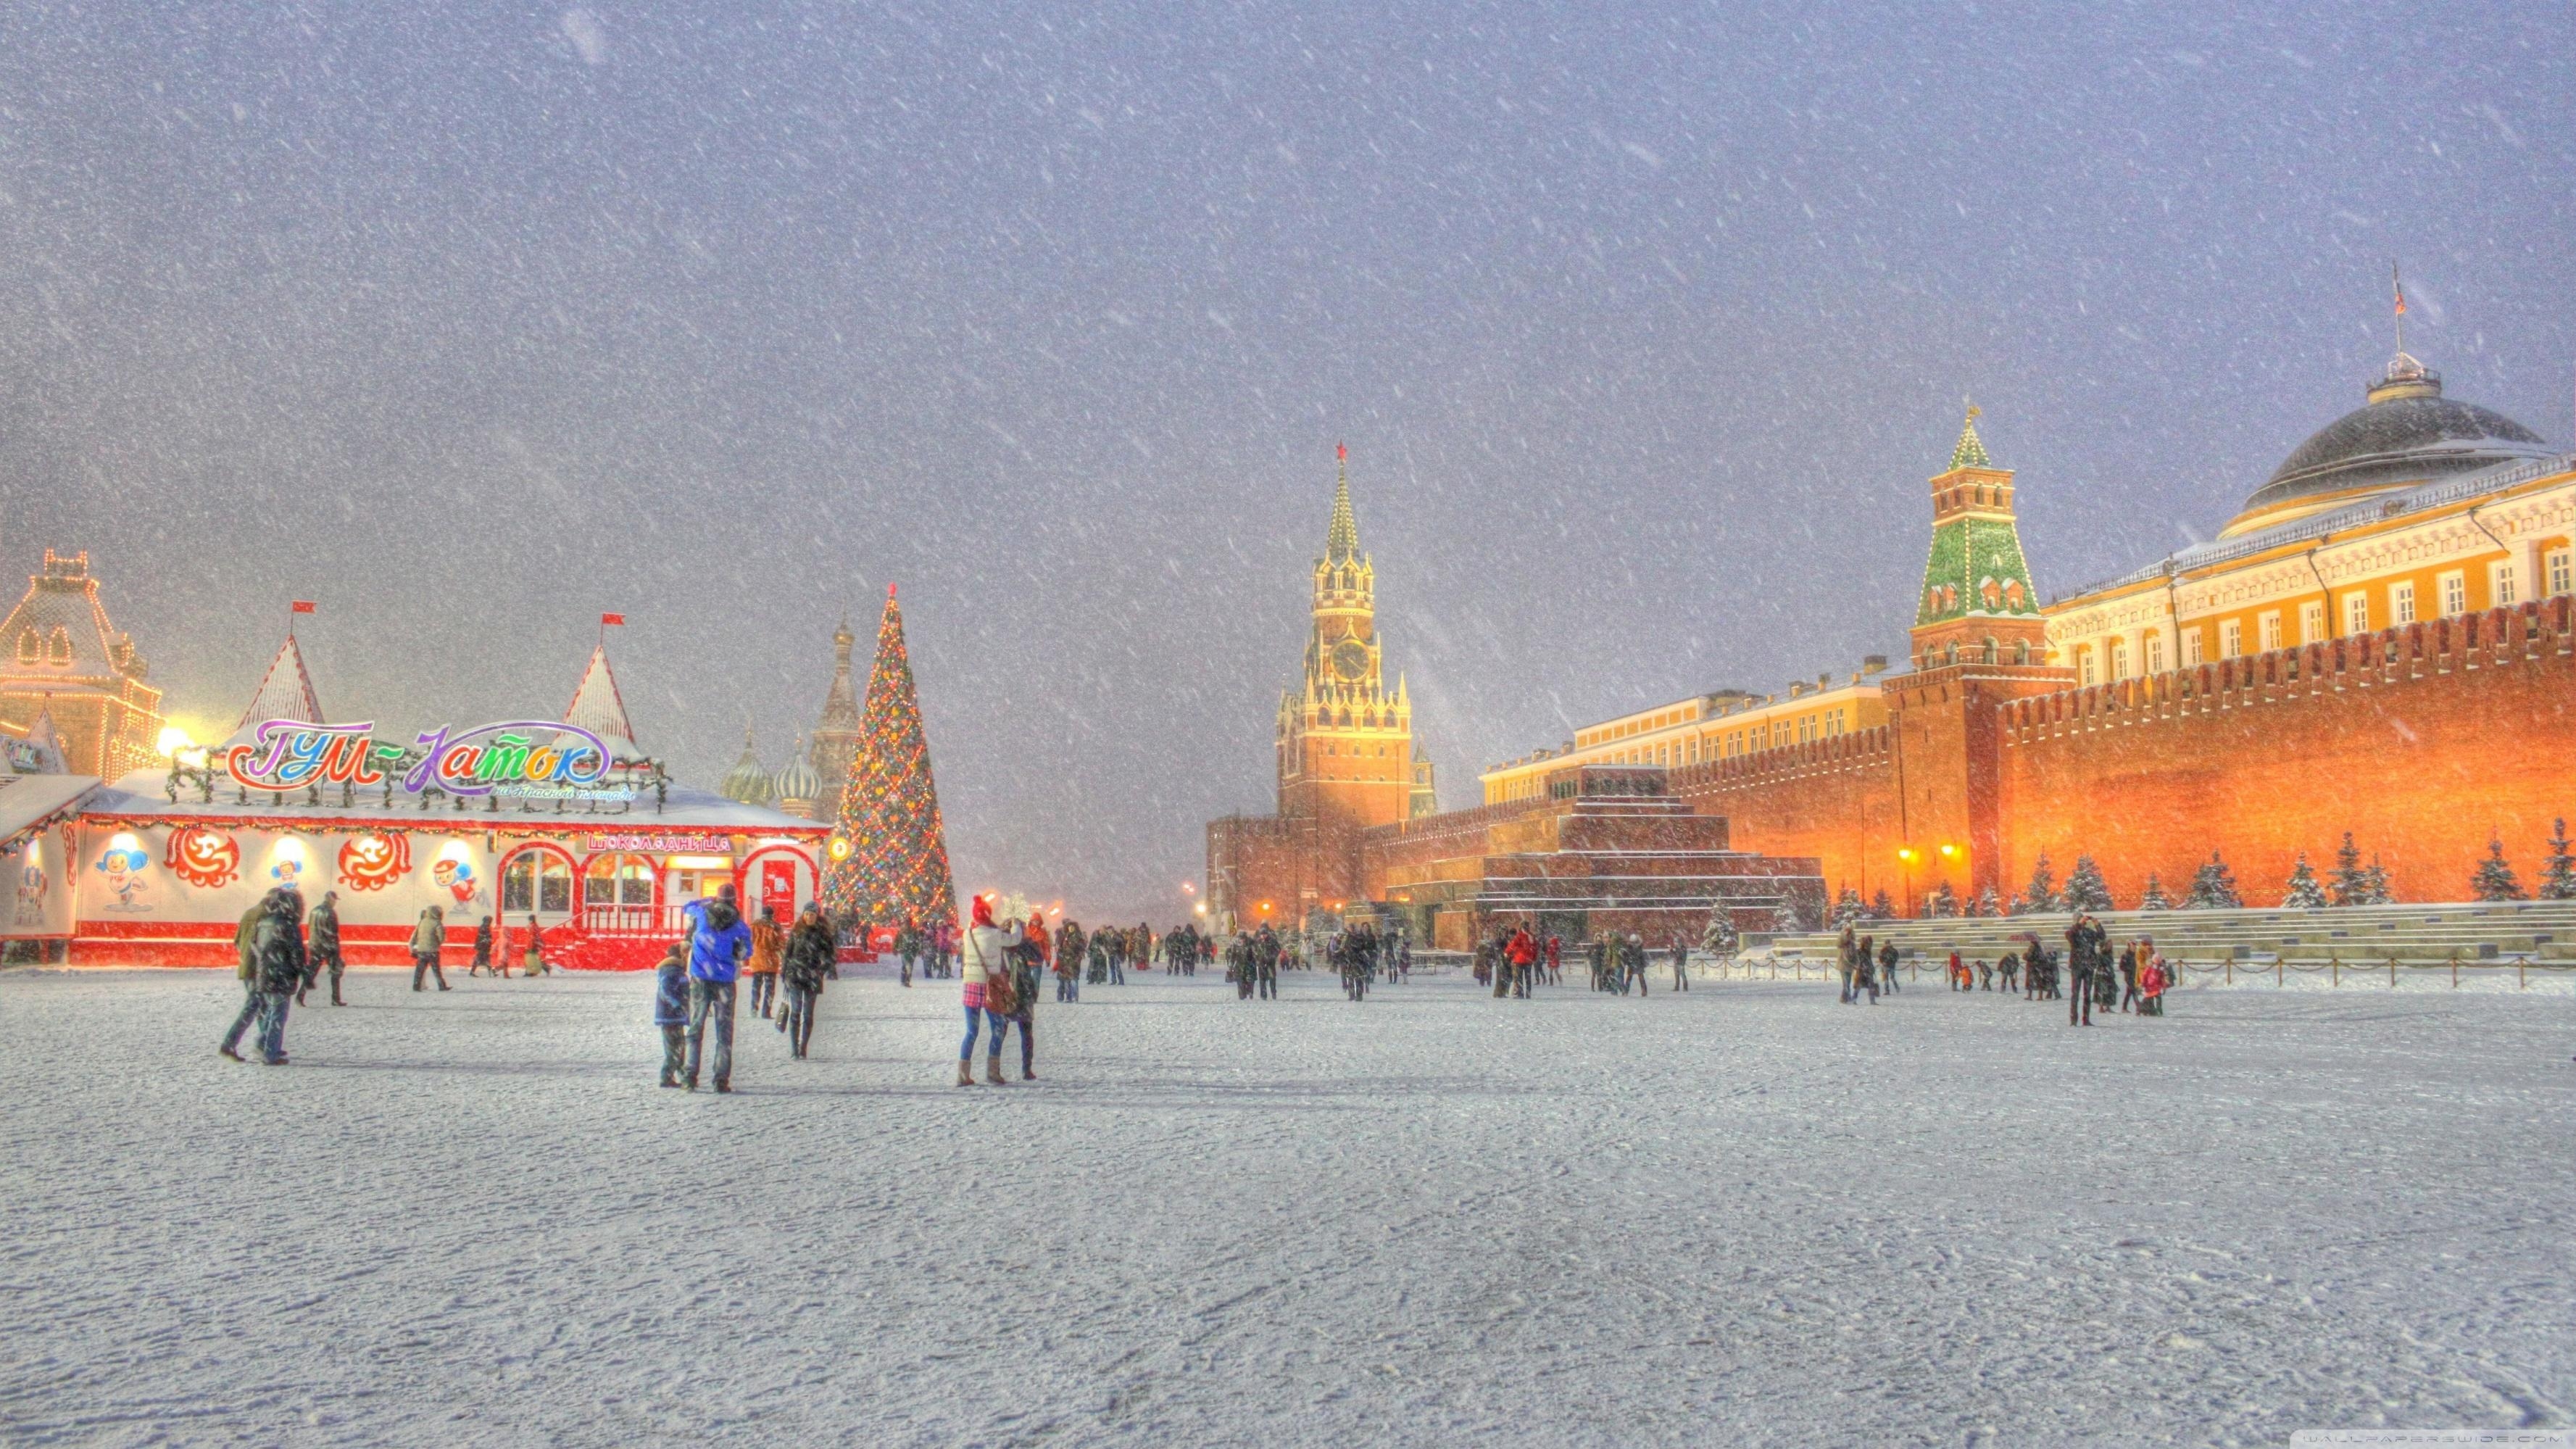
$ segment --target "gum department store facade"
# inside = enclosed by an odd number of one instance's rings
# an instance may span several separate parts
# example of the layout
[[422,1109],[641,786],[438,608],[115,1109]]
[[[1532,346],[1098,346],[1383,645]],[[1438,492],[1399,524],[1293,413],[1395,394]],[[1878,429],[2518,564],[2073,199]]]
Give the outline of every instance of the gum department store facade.
[[1460,946],[1488,921],[1525,920],[1567,933],[1634,928],[1665,938],[1725,903],[1746,930],[1803,921],[1846,887],[1920,915],[1945,884],[1959,902],[2011,897],[2045,853],[2059,876],[2089,853],[2124,906],[2156,879],[2176,899],[2213,850],[2222,853],[2250,904],[2275,901],[2301,852],[2322,872],[2346,830],[2385,866],[2399,900],[2459,900],[2491,837],[2530,862],[2555,815],[2576,814],[2575,460],[2503,415],[2444,395],[2439,377],[2401,350],[2355,409],[2301,443],[2214,540],[2047,603],[2035,591],[2017,533],[2013,473],[1987,456],[1971,413],[1946,468],[1930,480],[1931,538],[1905,667],[1820,675],[1772,695],[1723,690],[1639,709],[1483,773],[1481,807],[1437,814],[1404,687],[1381,691],[1370,560],[1360,553],[1345,480],[1314,580],[1314,625],[1301,688],[1283,695],[1277,722],[1278,813],[1212,821],[1207,830],[1209,909],[1224,924],[1372,913],[1403,918],[1419,939]]

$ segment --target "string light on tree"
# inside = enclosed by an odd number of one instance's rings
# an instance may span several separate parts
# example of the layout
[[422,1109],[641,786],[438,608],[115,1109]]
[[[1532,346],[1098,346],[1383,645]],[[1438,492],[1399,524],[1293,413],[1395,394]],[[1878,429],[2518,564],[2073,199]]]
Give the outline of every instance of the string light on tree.
[[838,826],[822,888],[826,908],[873,926],[934,926],[955,924],[955,893],[938,802],[894,587],[890,584],[864,705],[863,722],[839,804]]

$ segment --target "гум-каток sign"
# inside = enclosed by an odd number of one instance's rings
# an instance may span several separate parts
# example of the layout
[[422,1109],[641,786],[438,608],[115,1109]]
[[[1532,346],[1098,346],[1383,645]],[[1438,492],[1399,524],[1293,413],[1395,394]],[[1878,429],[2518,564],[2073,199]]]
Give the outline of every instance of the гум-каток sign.
[[253,742],[226,750],[223,765],[231,779],[248,790],[279,792],[330,783],[376,786],[401,769],[400,788],[415,795],[434,787],[455,796],[564,797],[604,791],[612,760],[604,739],[587,729],[563,723],[526,721],[492,723],[459,732],[445,726],[419,734],[410,746],[374,740],[371,723],[323,725],[291,720],[269,720],[258,726]]

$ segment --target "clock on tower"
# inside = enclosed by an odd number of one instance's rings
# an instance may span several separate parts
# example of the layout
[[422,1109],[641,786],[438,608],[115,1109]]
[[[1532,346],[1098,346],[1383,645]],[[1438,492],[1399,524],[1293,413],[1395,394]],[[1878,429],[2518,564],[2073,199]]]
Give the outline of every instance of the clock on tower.
[[1391,691],[1383,684],[1381,651],[1374,629],[1374,573],[1372,560],[1360,551],[1343,449],[1325,550],[1313,569],[1312,619],[1302,687],[1283,694],[1278,721],[1279,813],[1357,829],[1404,820],[1411,812],[1413,782],[1410,701],[1401,679]]

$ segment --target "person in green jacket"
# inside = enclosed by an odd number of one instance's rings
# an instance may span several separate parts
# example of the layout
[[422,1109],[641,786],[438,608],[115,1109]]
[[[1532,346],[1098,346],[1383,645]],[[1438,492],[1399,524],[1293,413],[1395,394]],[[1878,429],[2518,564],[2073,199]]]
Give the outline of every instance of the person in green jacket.
[[266,904],[264,898],[244,912],[238,923],[234,943],[237,961],[237,977],[243,985],[245,998],[239,1013],[219,1046],[219,1055],[235,1061],[245,1060],[237,1050],[240,1039],[250,1028],[262,1007],[257,959],[254,947],[254,938],[258,924],[265,913]]

